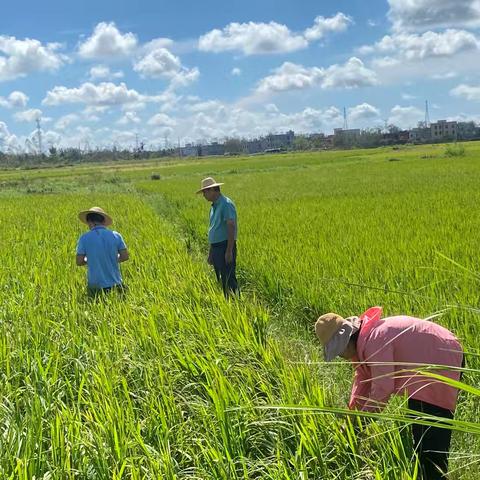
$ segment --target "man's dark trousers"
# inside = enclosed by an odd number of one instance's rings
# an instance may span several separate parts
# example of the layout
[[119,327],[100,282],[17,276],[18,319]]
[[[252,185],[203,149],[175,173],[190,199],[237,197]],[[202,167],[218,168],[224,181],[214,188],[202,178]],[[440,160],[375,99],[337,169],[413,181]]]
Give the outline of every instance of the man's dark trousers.
[[223,290],[226,297],[230,292],[237,293],[238,289],[238,285],[236,277],[236,258],[237,254],[236,241],[233,248],[233,260],[229,265],[225,261],[225,255],[227,248],[227,241],[211,244],[212,261],[218,282],[221,281]]

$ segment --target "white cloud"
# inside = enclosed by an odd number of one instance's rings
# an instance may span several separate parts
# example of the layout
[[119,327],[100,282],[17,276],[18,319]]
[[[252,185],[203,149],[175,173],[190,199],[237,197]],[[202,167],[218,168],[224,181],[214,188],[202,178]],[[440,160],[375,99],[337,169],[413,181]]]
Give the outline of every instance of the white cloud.
[[455,78],[459,75],[458,74],[457,72],[450,71],[439,74],[435,74],[431,76],[432,79],[437,80],[445,80]]
[[279,109],[278,108],[275,104],[271,103],[265,105],[265,110],[270,113],[275,114],[279,113]]
[[170,80],[170,87],[173,88],[185,86],[197,80],[199,76],[198,68],[188,69],[182,66],[180,59],[165,48],[161,47],[150,51],[144,56],[137,61],[134,65],[134,70],[139,73],[142,78],[165,78]]
[[0,121],[0,151],[6,152],[13,153],[20,151],[19,141],[17,137],[9,131],[8,127],[5,122]]
[[42,104],[54,106],[58,105],[74,103],[81,103],[92,106],[113,106],[139,102],[145,98],[135,90],[127,88],[125,82],[118,85],[108,82],[103,82],[97,85],[88,82],[83,84],[78,88],[69,88],[62,86],[57,86],[48,92],[46,97],[43,99]]
[[199,69],[195,67],[191,69],[185,68],[179,71],[176,75],[171,78],[169,88],[174,89],[178,87],[184,87],[188,85],[197,81],[200,75]]
[[240,68],[236,67],[231,70],[231,75],[234,76],[240,76],[242,72]]
[[11,108],[25,108],[28,102],[29,98],[27,95],[22,92],[18,91],[14,91],[6,98],[0,96],[0,107]]
[[424,116],[424,112],[416,107],[410,106],[404,107],[397,105],[392,108],[388,122],[389,124],[393,124],[402,128],[410,128],[416,126],[418,122],[422,120]]
[[222,30],[215,29],[200,37],[198,46],[201,51],[221,52],[224,51],[240,51],[247,55],[262,54],[283,53],[290,52],[302,49],[308,47],[308,42],[302,35],[294,34],[285,26],[272,21],[269,23],[257,23],[253,22],[245,23],[231,23]]
[[124,75],[122,71],[115,72],[111,72],[110,68],[105,65],[96,65],[91,68],[89,72],[89,76],[91,80],[105,79],[118,78],[123,78]]
[[456,87],[450,91],[450,95],[466,99],[470,101],[480,101],[480,86],[476,86],[464,84],[461,84]]
[[265,93],[285,91],[295,89],[303,89],[311,87],[322,82],[325,75],[324,69],[316,67],[309,68],[289,62],[285,62],[284,64],[275,70],[273,74],[260,80],[257,89],[258,92],[265,92]]
[[[202,139],[205,141],[220,140],[226,137],[238,137],[253,138],[273,132],[283,132],[292,129],[297,133],[318,132],[326,129],[331,130],[336,126],[341,126],[343,120],[342,113],[335,107],[323,109],[306,108],[300,111],[286,114],[282,112],[271,103],[268,108],[263,108],[259,111],[253,111],[213,100],[206,102],[200,102],[196,106],[194,115],[190,114],[178,121],[178,126],[173,133],[185,142],[195,142]],[[200,106],[204,106],[203,111]]]
[[93,34],[89,38],[79,45],[78,51],[80,56],[87,59],[109,59],[128,56],[134,52],[138,44],[136,36],[132,33],[122,34],[117,28],[114,22],[109,23],[101,22],[95,28]]
[[[82,114],[84,119],[91,122],[98,122],[103,114],[108,111],[110,107],[108,106],[98,106],[90,105],[83,109]],[[132,104],[127,104],[130,105]]]
[[42,111],[38,109],[31,109],[19,112],[18,112],[14,114],[14,117],[17,122],[20,122],[31,123],[42,117]]
[[61,141],[62,139],[61,135],[57,132],[50,130],[47,131],[43,133],[43,140],[45,144],[47,147],[52,146],[58,145]]
[[327,34],[331,32],[343,32],[354,22],[351,18],[340,12],[333,17],[327,18],[320,16],[316,17],[313,26],[305,30],[304,35],[307,40],[310,41],[318,40],[322,38]]
[[359,121],[378,118],[380,115],[380,111],[375,107],[367,103],[364,103],[349,109],[349,118],[353,121]]
[[395,29],[399,31],[422,31],[433,28],[450,27],[476,27],[480,26],[480,0],[388,0],[390,6],[389,17],[392,22]]
[[220,108],[224,107],[223,103],[217,100],[208,100],[210,101],[195,102],[186,106],[185,109],[190,112],[209,112],[216,111]]
[[128,111],[124,113],[124,114],[116,123],[120,125],[137,124],[141,122],[141,120],[138,116],[136,112],[132,111]]
[[324,81],[322,83],[322,88],[348,88],[346,89],[376,85],[378,83],[375,72],[365,67],[362,61],[356,57],[352,57],[343,65],[332,65],[324,72],[326,73]]
[[144,77],[160,78],[163,77],[172,77],[181,69],[181,60],[165,48],[159,48],[152,51],[135,63],[134,70]]
[[257,93],[267,93],[278,92],[297,89],[303,89],[318,86],[323,89],[334,88],[352,88],[376,85],[378,83],[375,73],[371,70],[365,67],[362,61],[356,57],[352,57],[344,65],[332,65],[326,69],[317,67],[308,68],[301,65],[285,62],[282,66],[275,70],[273,74],[262,79],[257,86]]
[[150,118],[147,123],[150,125],[158,127],[164,126],[167,127],[172,127],[176,125],[177,124],[176,120],[167,115],[163,113],[159,113]]
[[411,94],[406,93],[402,93],[402,99],[405,100],[409,101],[411,100],[415,100],[417,97]]
[[258,23],[254,22],[242,23],[232,22],[221,30],[215,29],[200,37],[198,43],[199,50],[212,52],[239,51],[247,55],[286,53],[307,48],[310,42],[323,38],[329,33],[345,31],[353,22],[351,18],[340,12],[329,18],[321,16],[315,18],[313,26],[300,33],[293,32],[285,25],[272,21],[268,23]]
[[0,35],[0,81],[13,80],[35,72],[52,72],[58,70],[66,61],[67,57],[56,52],[62,47],[57,43],[49,43],[44,45],[40,41],[33,39],[18,40],[14,37]]
[[148,53],[162,48],[169,48],[173,46],[174,45],[174,41],[168,38],[157,38],[148,42],[141,47],[141,48],[144,53]]
[[360,48],[360,53],[366,54],[375,53],[385,54],[386,53],[392,53],[396,59],[411,61],[422,61],[428,58],[441,57],[450,57],[462,52],[479,49],[480,43],[474,34],[463,30],[456,30],[450,29],[440,33],[429,31],[420,35],[404,33],[384,36],[380,41],[371,46],[365,46]]
[[76,114],[69,114],[62,116],[55,124],[55,128],[58,130],[62,130],[62,131],[69,127],[72,123],[76,122],[79,120],[79,116]]

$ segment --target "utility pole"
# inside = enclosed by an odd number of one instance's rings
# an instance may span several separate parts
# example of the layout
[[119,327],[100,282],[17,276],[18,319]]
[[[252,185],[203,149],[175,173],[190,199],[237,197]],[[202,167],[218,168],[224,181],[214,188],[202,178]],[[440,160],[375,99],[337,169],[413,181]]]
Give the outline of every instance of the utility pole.
[[42,136],[41,129],[40,118],[38,118],[36,119],[37,129],[37,136],[39,153],[41,156],[42,152]]
[[430,121],[429,108],[428,100],[426,100],[425,103],[425,128],[426,128],[430,127],[431,123]]

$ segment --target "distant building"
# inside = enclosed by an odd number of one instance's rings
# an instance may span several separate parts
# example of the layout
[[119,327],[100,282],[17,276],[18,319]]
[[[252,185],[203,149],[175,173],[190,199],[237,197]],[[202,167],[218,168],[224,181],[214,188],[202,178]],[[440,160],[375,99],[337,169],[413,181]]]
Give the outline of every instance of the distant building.
[[259,153],[267,151],[271,151],[272,149],[287,150],[292,149],[294,145],[295,135],[294,131],[291,130],[283,134],[270,134],[266,136],[261,138],[248,141],[244,145],[244,149],[247,153],[252,154]]
[[333,138],[335,148],[336,147],[342,148],[343,147],[352,147],[357,143],[360,138],[361,134],[361,129],[351,129],[335,128]]
[[394,131],[382,134],[382,145],[390,145],[403,144],[407,143],[410,139],[410,130],[397,130],[399,131]]
[[225,145],[217,142],[213,142],[210,144],[201,146],[201,156],[209,156],[222,155],[222,157],[225,153]]
[[362,130],[358,129],[351,129],[335,128],[334,131],[334,136],[337,137],[342,137],[346,139],[354,139],[360,136]]
[[431,128],[422,126],[420,126],[416,128],[411,129],[409,135],[409,141],[413,143],[426,143],[432,139],[432,132]]
[[457,138],[460,140],[470,140],[480,138],[480,127],[477,127],[473,121],[469,122],[458,122],[457,127]]
[[200,150],[199,152],[200,147],[192,144],[186,144],[185,146],[180,148],[180,155],[183,157],[195,157],[200,155]]
[[260,139],[256,139],[248,141],[247,141],[245,145],[245,149],[248,154],[253,154],[263,152],[266,148],[265,142]]
[[438,122],[431,124],[431,138],[433,141],[440,140],[456,140],[458,136],[458,125],[456,121],[439,120]]
[[267,144],[265,150],[276,149],[288,149],[293,147],[294,139],[295,135],[293,131],[290,130],[284,134],[270,134],[265,137],[266,143]]

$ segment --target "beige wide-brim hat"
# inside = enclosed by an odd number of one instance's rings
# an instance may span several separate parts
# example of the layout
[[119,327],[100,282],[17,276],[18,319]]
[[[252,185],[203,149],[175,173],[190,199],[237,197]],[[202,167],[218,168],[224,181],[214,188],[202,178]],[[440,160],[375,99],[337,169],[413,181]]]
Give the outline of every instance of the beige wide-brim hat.
[[94,213],[102,215],[104,218],[104,225],[106,226],[110,226],[113,222],[112,218],[101,208],[99,207],[93,207],[88,210],[80,212],[78,216],[78,217],[82,223],[89,225],[86,218],[89,213]]
[[315,332],[324,348],[324,357],[327,362],[331,361],[337,356],[342,354],[347,347],[351,336],[360,328],[360,322],[358,317],[350,317],[346,319],[335,313],[328,313],[319,317],[315,325]]
[[197,194],[202,192],[203,190],[223,185],[224,183],[217,183],[213,177],[207,177],[201,181],[201,188],[197,191],[196,192]]

